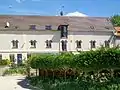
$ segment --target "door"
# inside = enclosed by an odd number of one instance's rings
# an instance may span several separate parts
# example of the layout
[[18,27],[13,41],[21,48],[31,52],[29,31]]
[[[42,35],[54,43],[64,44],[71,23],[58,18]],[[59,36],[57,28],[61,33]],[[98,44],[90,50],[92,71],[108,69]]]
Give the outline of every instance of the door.
[[17,64],[22,64],[22,54],[17,54]]

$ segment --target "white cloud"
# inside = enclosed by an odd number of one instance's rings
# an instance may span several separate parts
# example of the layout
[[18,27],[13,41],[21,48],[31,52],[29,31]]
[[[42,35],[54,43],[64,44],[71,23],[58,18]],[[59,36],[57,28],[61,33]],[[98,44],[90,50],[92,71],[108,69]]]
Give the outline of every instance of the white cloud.
[[77,11],[75,12],[69,13],[64,16],[77,16],[82,17],[86,17],[88,16],[84,14]]
[[21,3],[26,0],[16,0],[16,2]]

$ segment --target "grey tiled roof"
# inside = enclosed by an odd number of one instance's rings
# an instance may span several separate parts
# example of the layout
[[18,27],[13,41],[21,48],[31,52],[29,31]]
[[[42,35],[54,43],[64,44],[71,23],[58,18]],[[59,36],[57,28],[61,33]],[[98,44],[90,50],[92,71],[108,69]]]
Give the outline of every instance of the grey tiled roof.
[[[29,30],[29,27],[31,24],[36,25],[37,30],[45,30],[45,25],[51,25],[53,30],[57,30],[59,25],[69,24],[68,30],[73,31],[88,31],[92,30],[97,31],[110,31],[114,29],[111,23],[107,18],[103,17],[76,17],[60,16],[31,16],[23,15],[25,16],[19,15],[0,15],[0,30],[11,30],[9,29],[16,30]],[[11,23],[10,24],[10,27],[8,29],[4,28],[6,23],[7,22]],[[18,28],[19,29],[15,29],[16,25]],[[94,29],[89,28],[91,27],[94,27]]]

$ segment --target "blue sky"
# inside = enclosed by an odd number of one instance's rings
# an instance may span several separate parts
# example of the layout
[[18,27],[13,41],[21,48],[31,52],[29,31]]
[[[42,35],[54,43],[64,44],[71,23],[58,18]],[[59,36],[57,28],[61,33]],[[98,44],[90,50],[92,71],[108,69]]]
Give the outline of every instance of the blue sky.
[[115,14],[120,14],[120,0],[1,0],[0,5],[0,14],[15,14],[20,15],[18,14],[25,15],[29,14],[40,15],[55,15],[53,16],[59,15],[60,10],[63,5],[64,7],[62,10],[63,10],[65,15],[69,13],[72,13],[77,12],[85,14],[89,16],[100,16],[104,17],[108,16],[107,17],[111,16]]

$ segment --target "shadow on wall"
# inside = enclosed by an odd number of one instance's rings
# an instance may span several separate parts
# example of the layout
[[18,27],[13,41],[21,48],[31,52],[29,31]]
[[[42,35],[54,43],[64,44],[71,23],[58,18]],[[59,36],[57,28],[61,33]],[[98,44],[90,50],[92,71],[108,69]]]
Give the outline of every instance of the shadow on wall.
[[56,42],[60,42],[60,34],[56,33],[56,35],[55,33],[52,39],[52,41],[58,43]]

